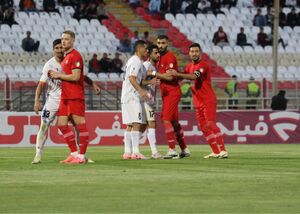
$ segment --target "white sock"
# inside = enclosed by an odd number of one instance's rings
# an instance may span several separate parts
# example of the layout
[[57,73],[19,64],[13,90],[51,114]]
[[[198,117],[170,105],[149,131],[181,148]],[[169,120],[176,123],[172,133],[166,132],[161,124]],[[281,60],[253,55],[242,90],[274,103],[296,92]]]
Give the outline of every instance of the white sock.
[[49,127],[46,123],[42,122],[36,139],[36,156],[42,156],[43,149],[45,144],[47,131]]
[[125,131],[124,136],[124,153],[126,153],[131,154],[132,152],[132,147],[131,136],[131,132],[127,131]]
[[75,157],[78,157],[79,154],[78,151],[74,151],[76,152],[71,152],[71,155]]
[[156,136],[155,129],[153,128],[149,128],[148,131],[147,136],[150,146],[152,153],[153,154],[157,153],[158,152],[156,146]]
[[136,154],[139,153],[139,142],[140,134],[142,134],[138,131],[131,131],[132,148],[132,152]]
[[85,158],[85,155],[83,154],[79,154],[76,156],[82,160],[86,159]]

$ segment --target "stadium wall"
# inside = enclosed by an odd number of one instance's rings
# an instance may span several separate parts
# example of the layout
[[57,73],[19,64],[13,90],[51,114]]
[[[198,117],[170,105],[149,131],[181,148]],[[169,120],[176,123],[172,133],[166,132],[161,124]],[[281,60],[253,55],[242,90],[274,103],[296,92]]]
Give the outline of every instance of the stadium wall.
[[[300,143],[300,111],[275,111],[219,111],[217,114],[218,125],[224,134],[225,143],[232,144],[254,144],[277,143]],[[32,112],[0,112],[0,146],[9,147],[19,147],[34,146],[40,123],[40,117]],[[123,145],[123,134],[126,126],[122,124],[121,112],[117,111],[91,111],[86,114],[89,132],[90,132],[90,145],[95,146],[100,146]],[[194,112],[180,112],[180,122],[184,130],[186,140],[188,144],[205,144],[206,142],[201,131],[198,128],[196,118]],[[48,135],[46,146],[59,146],[64,145],[63,139],[58,130],[55,126],[51,126]],[[158,144],[166,144],[165,134],[159,119],[157,125],[157,140]],[[145,133],[140,141],[147,143]]]

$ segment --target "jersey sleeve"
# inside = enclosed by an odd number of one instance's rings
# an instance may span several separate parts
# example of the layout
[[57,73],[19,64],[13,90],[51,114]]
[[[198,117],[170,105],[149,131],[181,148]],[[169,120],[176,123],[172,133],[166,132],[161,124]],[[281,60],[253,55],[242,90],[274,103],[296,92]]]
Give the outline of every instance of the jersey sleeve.
[[77,53],[73,55],[71,64],[71,68],[72,70],[75,69],[80,69],[82,72],[83,64],[83,60],[80,54],[78,53]]
[[135,60],[133,61],[132,62],[132,63],[129,68],[128,74],[130,75],[128,76],[138,76],[138,74],[142,66],[143,66],[141,62],[139,61]]
[[167,64],[166,69],[166,70],[171,69],[179,70],[178,69],[177,60],[175,56],[173,55],[169,55],[166,60],[166,66]]
[[48,72],[50,69],[49,62],[47,62],[44,66],[43,68],[41,77],[39,81],[42,82],[47,82],[48,76]]

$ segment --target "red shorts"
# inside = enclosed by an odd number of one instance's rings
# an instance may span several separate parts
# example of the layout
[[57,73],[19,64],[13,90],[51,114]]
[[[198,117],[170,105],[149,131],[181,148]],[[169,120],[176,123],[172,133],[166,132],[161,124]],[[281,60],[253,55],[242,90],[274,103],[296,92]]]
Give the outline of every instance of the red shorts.
[[209,121],[216,121],[216,102],[209,102],[211,103],[199,104],[197,105],[199,106],[195,106],[195,108],[197,116],[198,121],[200,125],[204,125]]
[[162,120],[173,121],[177,121],[179,120],[178,111],[178,107],[181,97],[180,95],[170,95],[162,97],[163,104],[162,105],[162,111],[161,118]]
[[59,108],[57,115],[60,116],[69,116],[73,114],[76,115],[85,117],[85,100],[79,99],[69,100],[71,99],[67,99],[65,100],[61,100]]

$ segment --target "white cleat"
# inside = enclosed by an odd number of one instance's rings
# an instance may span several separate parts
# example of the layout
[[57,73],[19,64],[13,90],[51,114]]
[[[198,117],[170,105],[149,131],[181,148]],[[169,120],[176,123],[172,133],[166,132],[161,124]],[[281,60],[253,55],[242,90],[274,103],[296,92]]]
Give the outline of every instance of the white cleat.
[[219,156],[220,154],[211,153],[208,155],[204,156],[204,159],[215,158],[219,158]]
[[158,152],[154,154],[153,153],[151,157],[154,159],[162,159],[163,157],[161,153]]
[[32,164],[40,164],[41,162],[41,156],[35,156],[32,162]]
[[175,149],[169,149],[166,155],[167,156],[162,157],[165,159],[178,159],[179,157],[179,156]]
[[219,153],[219,157],[217,157],[221,159],[224,158],[228,158],[228,152],[226,151],[222,151]]
[[191,156],[191,153],[187,147],[185,150],[184,148],[184,150],[180,152],[179,156],[180,158],[189,157]]

